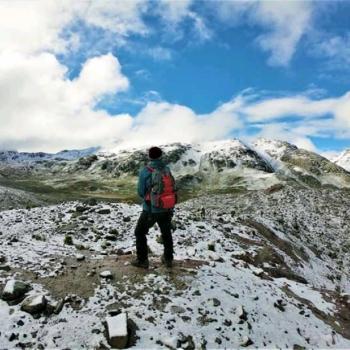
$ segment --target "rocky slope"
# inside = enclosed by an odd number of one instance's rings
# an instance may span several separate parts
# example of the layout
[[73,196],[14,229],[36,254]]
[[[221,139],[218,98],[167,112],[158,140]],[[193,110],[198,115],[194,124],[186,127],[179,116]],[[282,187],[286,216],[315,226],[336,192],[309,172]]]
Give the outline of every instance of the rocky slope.
[[[48,207],[2,211],[0,215],[0,236],[2,243],[0,274],[0,292],[3,291],[0,303],[0,345],[5,348],[110,348],[104,322],[108,316],[127,314],[129,335],[125,343],[132,348],[204,349],[249,347],[254,348],[350,348],[350,286],[349,265],[350,229],[348,205],[350,196],[348,191],[332,188],[306,188],[302,184],[279,184],[265,190],[251,191],[242,194],[206,195],[184,202],[178,206],[174,217],[175,267],[171,271],[159,265],[162,247],[157,226],[151,229],[148,239],[151,255],[151,269],[145,272],[129,266],[134,250],[133,231],[141,207],[124,203],[68,202]],[[14,279],[28,284],[15,287]]]
[[[350,172],[315,153],[300,149],[293,145],[285,142],[260,139],[250,146],[236,139],[198,144],[184,144],[176,143],[162,146],[165,152],[164,160],[168,163],[177,179],[180,190],[180,197],[184,199],[207,193],[224,193],[266,188],[279,183],[296,183],[308,187],[333,186],[341,188],[350,186]],[[86,196],[90,197],[136,201],[134,189],[140,167],[147,162],[147,150],[143,148],[119,150],[117,154],[93,150],[85,150],[85,156],[78,152],[61,152],[55,155],[37,154],[17,154],[6,152],[0,153],[0,184],[38,193],[42,192],[49,193],[52,200],[77,199]]]

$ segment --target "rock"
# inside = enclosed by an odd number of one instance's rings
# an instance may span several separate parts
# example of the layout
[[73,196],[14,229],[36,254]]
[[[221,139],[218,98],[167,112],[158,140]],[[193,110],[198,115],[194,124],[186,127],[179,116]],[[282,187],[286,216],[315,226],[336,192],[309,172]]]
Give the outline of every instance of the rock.
[[18,300],[23,298],[26,293],[30,290],[31,290],[31,286],[28,284],[24,282],[16,280],[15,281],[14,279],[7,282],[2,293],[2,299],[6,301],[13,301]]
[[5,263],[6,261],[6,257],[2,255],[0,257],[0,263]]
[[105,239],[111,241],[115,241],[117,240],[117,236],[112,234],[108,234],[104,236]]
[[87,207],[85,206],[78,206],[75,208],[76,212],[82,213],[90,208]]
[[244,306],[239,305],[241,306],[238,306],[236,310],[237,312],[237,314],[240,320],[245,321],[247,320],[247,314],[243,307]]
[[213,261],[220,262],[224,262],[224,259],[218,254],[214,252],[210,251],[209,258]]
[[183,313],[187,310],[181,306],[176,305],[172,305],[170,309],[171,309],[171,312],[175,314]]
[[208,250],[213,251],[214,253],[215,249],[215,243],[214,242],[210,242],[209,244],[208,242]]
[[261,268],[254,268],[253,271],[254,275],[258,276],[262,276],[264,272],[265,271]]
[[113,277],[113,276],[111,272],[111,271],[106,270],[101,272],[100,273],[100,277],[108,279],[112,279]]
[[97,205],[97,201],[96,198],[89,198],[87,199],[83,202],[90,206],[95,206]]
[[11,270],[11,267],[9,265],[3,264],[5,265],[0,265],[0,271],[7,271],[7,272]]
[[81,261],[85,260],[85,255],[81,254],[77,254],[76,257],[77,261]]
[[126,348],[128,341],[127,317],[126,313],[121,313],[117,315],[110,317],[106,317],[107,330],[108,338],[108,342],[112,348],[122,349]]
[[117,229],[114,228],[109,230],[109,234],[114,235],[118,235],[119,233]]
[[274,307],[278,308],[280,311],[284,312],[285,310],[286,303],[281,299],[278,299],[277,302],[274,303]]
[[21,306],[21,310],[29,313],[33,315],[38,314],[44,311],[46,307],[47,303],[47,301],[44,295],[42,294],[38,294],[36,295],[30,296],[24,299]]
[[65,235],[64,240],[64,244],[67,245],[73,245],[73,239],[71,235]]
[[213,298],[213,305],[216,307],[221,305],[221,303],[217,298]]
[[131,220],[132,219],[128,216],[124,217],[123,218],[123,222],[130,222]]
[[11,342],[15,340],[19,340],[18,339],[19,334],[17,333],[12,333],[9,338],[10,343]]
[[254,344],[252,340],[247,336],[244,336],[242,339],[240,346],[245,347],[247,347]]
[[110,212],[112,211],[108,208],[103,208],[96,211],[98,212],[96,213],[104,215],[112,213]]
[[195,345],[193,339],[191,335],[185,336],[184,335],[180,333],[180,337],[177,342],[177,348],[181,348],[185,350],[193,350],[195,349]]

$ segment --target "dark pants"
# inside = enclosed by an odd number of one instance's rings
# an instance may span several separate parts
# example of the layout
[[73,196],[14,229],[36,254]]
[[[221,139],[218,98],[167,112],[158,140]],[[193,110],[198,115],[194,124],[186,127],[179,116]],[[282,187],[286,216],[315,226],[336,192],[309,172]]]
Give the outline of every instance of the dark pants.
[[140,261],[146,260],[148,256],[147,235],[150,228],[156,223],[158,224],[161,232],[164,246],[164,258],[167,260],[173,260],[173,243],[171,231],[171,222],[172,216],[170,212],[153,213],[149,213],[143,210],[138,220],[137,225],[135,229],[136,243],[137,256]]

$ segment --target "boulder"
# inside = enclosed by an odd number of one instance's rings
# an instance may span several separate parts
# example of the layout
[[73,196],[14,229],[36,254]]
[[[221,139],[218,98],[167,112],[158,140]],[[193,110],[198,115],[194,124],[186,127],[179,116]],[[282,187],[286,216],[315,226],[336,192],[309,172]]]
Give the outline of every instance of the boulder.
[[43,294],[38,294],[30,296],[24,299],[21,306],[21,310],[29,313],[33,315],[38,314],[44,311],[46,307],[47,303],[47,300]]
[[96,213],[101,214],[110,214],[111,212],[112,211],[108,208],[102,208],[96,211],[98,212]]
[[14,301],[20,299],[22,299],[29,290],[31,290],[31,286],[28,284],[24,282],[12,279],[7,282],[2,293],[2,299],[6,301]]
[[127,313],[121,313],[117,315],[110,317],[106,317],[107,332],[108,338],[108,342],[112,348],[123,349],[127,347],[128,341]]

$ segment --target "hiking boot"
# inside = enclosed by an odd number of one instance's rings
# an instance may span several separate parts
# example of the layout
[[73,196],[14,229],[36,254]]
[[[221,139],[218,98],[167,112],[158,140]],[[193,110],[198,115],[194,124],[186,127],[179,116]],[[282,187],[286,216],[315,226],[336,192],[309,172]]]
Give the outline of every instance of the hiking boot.
[[144,260],[142,260],[142,261],[137,258],[131,261],[131,265],[137,267],[147,269],[149,268],[149,263],[148,259]]
[[164,255],[162,255],[161,259],[162,265],[163,263],[166,267],[171,268],[173,265],[173,259],[165,259]]

